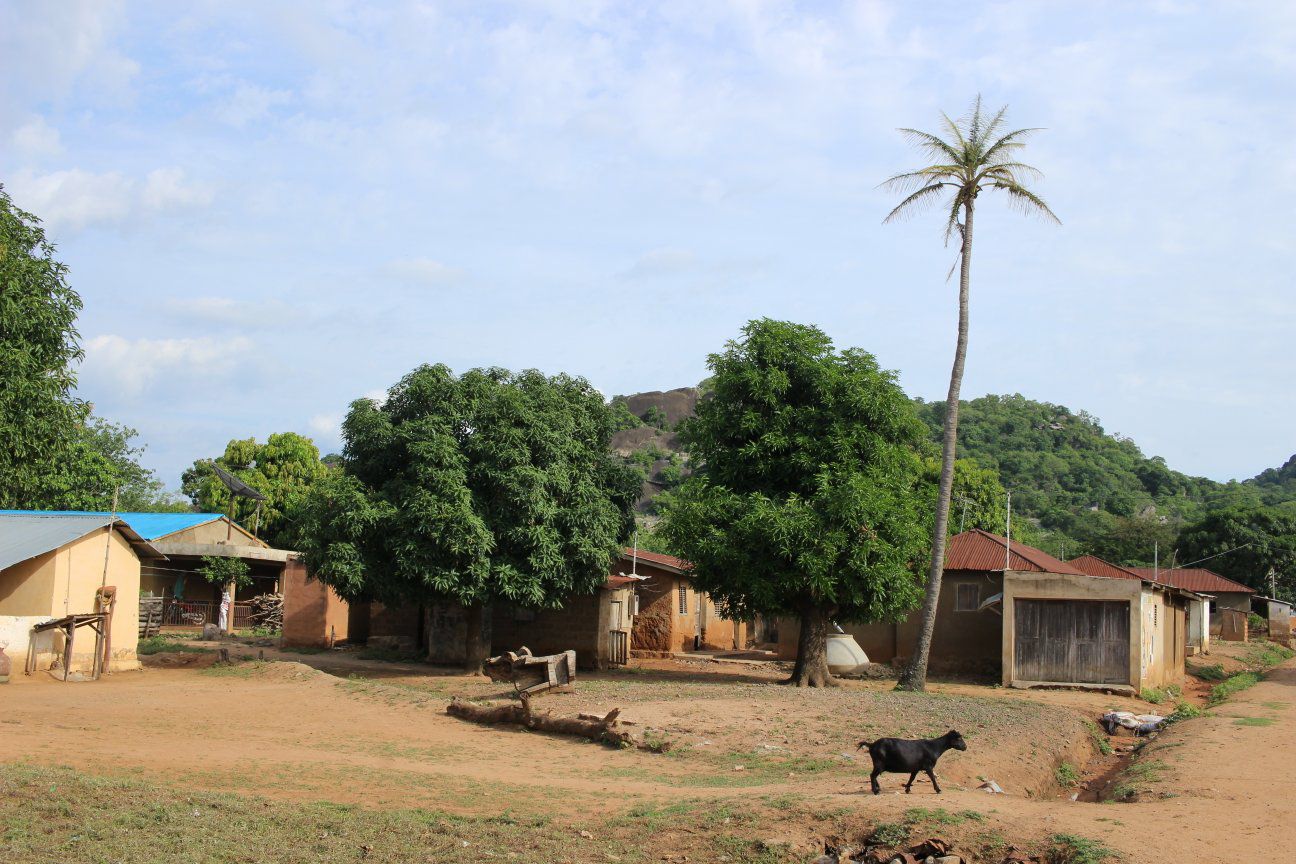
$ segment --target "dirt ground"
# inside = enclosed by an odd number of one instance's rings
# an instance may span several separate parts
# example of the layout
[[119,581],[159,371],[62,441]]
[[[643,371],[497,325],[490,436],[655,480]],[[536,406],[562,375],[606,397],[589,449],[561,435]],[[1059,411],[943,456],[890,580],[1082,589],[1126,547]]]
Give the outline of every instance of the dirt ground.
[[[687,802],[739,805],[763,801],[769,815],[762,829],[809,861],[829,832],[862,832],[882,822],[921,822],[923,809],[966,815],[939,830],[1030,844],[1059,833],[1095,839],[1135,862],[1265,860],[1296,812],[1282,785],[1296,767],[1293,663],[1198,719],[1178,724],[1140,754],[1137,804],[1074,803],[1054,779],[1061,763],[1099,773],[1104,767],[1086,721],[1108,708],[1151,709],[1144,703],[1103,694],[1067,691],[1019,692],[969,684],[936,684],[930,694],[894,694],[889,681],[855,682],[837,690],[805,691],[778,686],[778,671],[767,664],[643,661],[626,670],[582,676],[574,693],[546,696],[546,706],[560,715],[622,707],[624,719],[673,743],[669,754],[611,748],[520,731],[476,726],[445,716],[448,699],[502,696],[499,685],[414,664],[377,663],[341,653],[295,654],[265,650],[267,661],[215,667],[209,654],[155,654],[146,670],[81,685],[23,677],[0,691],[0,762],[69,767],[85,772],[291,801],[325,801],[371,808],[425,808],[469,814],[563,810],[575,824]],[[913,796],[899,794],[904,777],[884,774],[882,796],[867,795],[867,761],[855,749],[860,738],[934,736],[954,726],[966,736],[970,750],[946,755],[937,770],[946,793],[937,798],[928,782],[916,783]],[[655,840],[666,852],[708,861],[696,839],[665,834]],[[975,787],[991,778],[1008,794],[991,795]],[[234,655],[254,656],[259,649],[234,648]]]

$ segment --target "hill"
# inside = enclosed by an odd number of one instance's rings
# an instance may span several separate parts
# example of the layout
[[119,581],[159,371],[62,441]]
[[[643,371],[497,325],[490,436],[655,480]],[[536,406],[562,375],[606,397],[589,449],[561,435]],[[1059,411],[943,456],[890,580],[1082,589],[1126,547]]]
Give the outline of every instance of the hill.
[[[1014,395],[989,395],[964,402],[960,414],[959,455],[998,472],[1004,486],[1013,492],[1014,513],[1032,519],[1043,531],[1048,551],[1069,554],[1090,551],[1133,563],[1151,559],[1154,542],[1168,549],[1182,526],[1224,508],[1268,506],[1296,500],[1296,455],[1280,468],[1266,470],[1250,481],[1222,483],[1173,470],[1161,457],[1145,455],[1133,440],[1108,433],[1095,416],[1060,405]],[[690,416],[702,393],[696,387],[615,397],[626,408],[627,424],[613,441],[621,456],[643,467],[645,482],[641,511],[652,512],[652,498],[687,474],[687,464],[674,431],[680,420]],[[940,442],[945,403],[916,400],[916,411],[929,428],[933,447]]]

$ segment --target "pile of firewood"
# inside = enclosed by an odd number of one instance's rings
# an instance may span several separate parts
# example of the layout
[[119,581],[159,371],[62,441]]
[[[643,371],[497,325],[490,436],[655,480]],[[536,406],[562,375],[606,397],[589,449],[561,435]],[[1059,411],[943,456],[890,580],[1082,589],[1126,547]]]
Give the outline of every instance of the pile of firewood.
[[272,631],[281,631],[283,626],[283,615],[284,599],[282,594],[267,594],[254,597],[249,601],[252,609],[250,618],[254,627]]

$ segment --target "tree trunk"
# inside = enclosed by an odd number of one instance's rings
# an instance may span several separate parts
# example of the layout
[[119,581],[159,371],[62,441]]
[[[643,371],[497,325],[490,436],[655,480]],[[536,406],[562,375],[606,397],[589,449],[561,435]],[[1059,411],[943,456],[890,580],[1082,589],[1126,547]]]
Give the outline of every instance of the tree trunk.
[[956,454],[960,394],[966,356],[968,332],[970,272],[973,234],[973,199],[964,204],[960,273],[958,333],[946,404],[942,445],[942,462],[929,570],[919,632],[912,657],[897,684],[898,689],[921,691],[925,689],[930,652],[942,582]]
[[792,676],[786,683],[801,687],[826,687],[837,686],[837,682],[829,672],[827,660],[827,641],[833,609],[807,604],[803,609],[800,619],[801,625],[797,656]]
[[464,672],[469,675],[482,675],[488,652],[487,647],[484,643],[483,632],[485,628],[485,617],[486,611],[484,603],[477,601],[465,607],[466,629]]
[[529,698],[523,694],[520,703],[486,707],[472,704],[455,697],[447,707],[448,714],[473,722],[487,725],[516,724],[539,732],[577,736],[616,746],[640,746],[646,749],[663,750],[660,741],[654,745],[636,740],[633,734],[620,725],[619,716],[621,709],[617,708],[602,716],[555,717],[549,712],[540,713],[533,710]]

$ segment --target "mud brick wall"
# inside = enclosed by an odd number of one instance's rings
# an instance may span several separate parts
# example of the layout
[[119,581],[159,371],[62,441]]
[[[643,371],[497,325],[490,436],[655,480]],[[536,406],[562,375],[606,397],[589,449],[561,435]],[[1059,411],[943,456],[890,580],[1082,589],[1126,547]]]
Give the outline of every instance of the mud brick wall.
[[492,644],[491,653],[497,655],[507,651],[516,651],[525,646],[535,655],[547,655],[576,650],[578,666],[582,668],[604,668],[607,664],[607,633],[610,625],[608,591],[600,590],[594,594],[571,597],[562,609],[527,610],[504,602],[493,608]]

